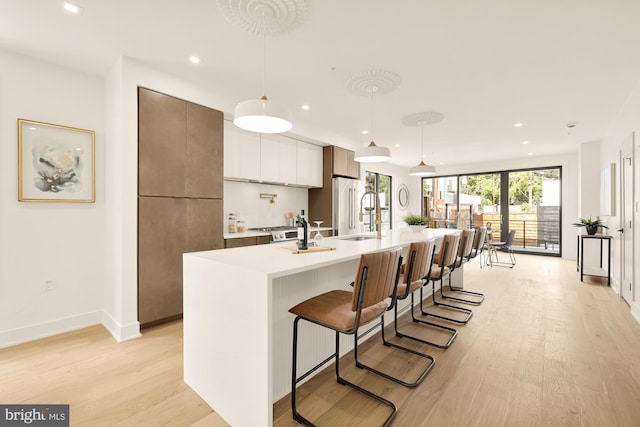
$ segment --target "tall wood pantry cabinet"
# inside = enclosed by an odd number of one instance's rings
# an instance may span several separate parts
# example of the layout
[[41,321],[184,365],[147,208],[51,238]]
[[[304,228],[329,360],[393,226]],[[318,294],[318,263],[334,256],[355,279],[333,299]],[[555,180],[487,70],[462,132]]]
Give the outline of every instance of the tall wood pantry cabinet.
[[138,318],[142,327],[180,318],[182,314],[182,253],[187,252],[217,249],[224,247],[223,229],[223,114],[219,111],[140,87],[138,93],[138,272]]

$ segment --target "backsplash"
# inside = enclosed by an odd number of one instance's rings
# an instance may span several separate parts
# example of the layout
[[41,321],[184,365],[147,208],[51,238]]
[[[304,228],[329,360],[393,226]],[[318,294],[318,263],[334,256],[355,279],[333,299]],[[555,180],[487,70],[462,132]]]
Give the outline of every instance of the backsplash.
[[[230,181],[224,181],[224,219],[225,233],[227,229],[228,212],[237,212],[239,220],[245,221],[247,228],[271,226],[287,225],[286,212],[299,213],[301,209],[308,210],[308,189],[302,188]],[[274,203],[270,203],[271,198],[261,198],[260,194],[275,194]]]

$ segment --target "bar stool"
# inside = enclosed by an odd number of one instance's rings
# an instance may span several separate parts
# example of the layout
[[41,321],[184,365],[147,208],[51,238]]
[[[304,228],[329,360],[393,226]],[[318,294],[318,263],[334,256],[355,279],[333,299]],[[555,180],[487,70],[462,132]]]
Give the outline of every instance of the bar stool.
[[[340,333],[357,336],[358,328],[383,317],[388,305],[385,301],[389,296],[393,296],[391,304],[395,304],[395,296],[401,262],[401,247],[388,250],[361,255],[353,291],[335,290],[310,298],[293,307],[289,311],[296,316],[293,325],[292,387],[291,398],[293,419],[310,427],[315,425],[298,412],[296,402],[296,387],[298,383],[334,359],[336,378],[338,383],[349,387],[391,408],[392,412],[385,420],[383,426],[389,426],[398,411],[395,404],[385,398],[348,381],[341,376],[339,365],[339,345]],[[311,369],[298,377],[297,372],[297,354],[298,324],[301,319],[335,331],[335,352]],[[357,351],[357,341],[355,351]]]
[[[476,231],[471,229],[467,230],[463,230],[461,235],[462,243],[459,247],[458,256],[456,260],[454,269],[459,268],[470,260],[476,235]],[[480,305],[483,301],[485,297],[482,293],[465,290],[461,288],[456,288],[452,286],[451,279],[451,274],[449,274],[449,287],[450,291],[470,295],[477,298],[472,300],[454,297],[443,293],[443,289],[441,287],[441,294],[442,298],[467,304],[476,305]]]
[[442,296],[442,288],[444,284],[444,277],[450,275],[455,266],[460,238],[460,234],[448,234],[443,237],[441,250],[434,258],[433,264],[429,278],[432,283],[432,297],[433,305],[460,312],[467,314],[463,320],[444,316],[426,311],[423,306],[422,289],[420,294],[421,302],[421,313],[426,316],[430,316],[460,324],[467,324],[473,315],[473,311],[469,309],[453,305],[443,303],[436,300],[435,293],[436,282],[440,281],[440,291]]
[[[469,259],[474,259],[478,256],[482,257],[483,252],[485,245],[485,241],[487,233],[487,226],[477,226],[471,253],[469,256]],[[482,269],[482,261],[480,261],[481,265],[480,266]]]
[[415,242],[411,243],[408,251],[409,262],[405,266],[403,280],[398,284],[397,297],[398,300],[404,300],[411,294],[411,304],[410,309],[413,322],[434,327],[440,330],[450,332],[451,335],[445,344],[440,344],[420,338],[402,333],[398,330],[398,309],[397,303],[394,308],[394,327],[396,336],[402,338],[406,338],[442,349],[448,348],[457,336],[457,330],[452,328],[416,318],[414,310],[414,298],[415,292],[423,287],[428,280],[431,270],[432,263],[435,250],[435,244],[431,241],[426,242]]

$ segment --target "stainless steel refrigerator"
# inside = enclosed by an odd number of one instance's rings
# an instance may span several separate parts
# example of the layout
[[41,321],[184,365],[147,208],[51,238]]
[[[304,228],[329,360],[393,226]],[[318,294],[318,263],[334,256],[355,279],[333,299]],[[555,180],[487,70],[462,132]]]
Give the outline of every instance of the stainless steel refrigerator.
[[365,185],[363,181],[353,179],[336,177],[338,178],[333,178],[333,208],[332,212],[333,216],[333,230],[334,236],[339,236],[362,233],[363,225],[359,220],[360,206],[362,196],[365,190]]

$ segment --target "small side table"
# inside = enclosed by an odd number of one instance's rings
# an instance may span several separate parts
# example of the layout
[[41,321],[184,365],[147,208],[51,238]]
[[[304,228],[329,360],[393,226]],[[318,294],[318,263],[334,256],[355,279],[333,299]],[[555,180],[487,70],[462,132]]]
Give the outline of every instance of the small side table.
[[[588,275],[586,276],[607,277],[607,282],[610,286],[611,268],[611,240],[613,236],[609,235],[599,234],[590,235],[588,234],[578,233],[577,258],[577,269],[580,273],[580,280],[583,281],[583,276]],[[607,274],[588,274],[584,273],[584,239],[596,239],[600,240],[600,267],[602,270],[603,264],[603,258],[604,242],[607,241]]]

